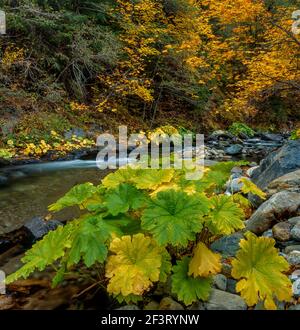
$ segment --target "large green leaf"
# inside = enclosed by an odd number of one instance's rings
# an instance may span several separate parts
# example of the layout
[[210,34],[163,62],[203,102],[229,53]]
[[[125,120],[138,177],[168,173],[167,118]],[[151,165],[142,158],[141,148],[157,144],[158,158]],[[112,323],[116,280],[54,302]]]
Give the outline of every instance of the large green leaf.
[[115,232],[120,232],[117,228],[107,223],[100,217],[91,217],[82,221],[73,235],[73,239],[72,246],[68,254],[68,267],[74,264],[76,264],[82,259],[87,267],[92,266],[96,261],[100,262],[104,262],[107,256],[107,243],[111,236]]
[[117,188],[110,190],[104,198],[105,204],[109,212],[114,216],[115,216],[121,213],[125,213],[131,209],[136,210],[142,207],[145,202],[145,195],[133,186],[128,184],[120,184]]
[[31,249],[26,252],[22,262],[25,263],[24,266],[6,278],[6,284],[11,283],[20,278],[27,278],[30,274],[36,270],[43,270],[49,265],[53,264],[57,260],[61,258],[65,255],[66,249],[70,248],[72,243],[72,238],[71,238],[74,228],[76,228],[79,222],[75,221],[65,226],[60,226],[54,231],[49,232],[43,239],[35,244]]
[[171,278],[172,286],[172,292],[176,294],[179,300],[184,302],[185,305],[189,305],[195,302],[199,299],[204,301],[208,300],[211,290],[211,278],[204,278],[198,277],[196,278],[188,276],[189,269],[189,265],[191,260],[189,257],[185,257],[180,261],[178,261],[176,266],[173,267],[173,274]]
[[236,231],[236,230],[243,229],[245,226],[243,221],[244,217],[244,213],[242,209],[237,204],[233,202],[231,196],[219,195],[211,198],[210,200],[212,208],[207,219],[207,224],[209,228],[214,234],[219,235],[228,235]]
[[76,185],[66,194],[55,203],[49,206],[49,210],[52,211],[56,212],[68,207],[76,205],[83,206],[84,203],[88,200],[97,192],[97,188],[91,183],[86,183],[84,184]]
[[172,190],[159,192],[153,200],[149,201],[148,207],[144,211],[142,217],[142,228],[152,233],[154,237],[160,245],[164,245],[171,244],[175,246],[186,246],[189,240],[195,240],[195,234],[200,232],[202,229],[203,216],[208,212],[209,200],[203,195],[198,194],[191,196],[183,192]]
[[289,301],[291,299],[292,295],[291,283],[289,278],[283,273],[289,271],[289,263],[281,256],[279,256],[278,251],[274,246],[275,244],[275,240],[265,237],[257,237],[253,234],[249,232],[245,235],[246,239],[241,240],[240,245],[240,249],[237,254],[236,258],[232,262],[232,276],[239,281],[236,287],[249,306],[252,306],[256,304],[260,301],[264,301],[264,305],[266,309],[276,309],[276,304],[274,299]]

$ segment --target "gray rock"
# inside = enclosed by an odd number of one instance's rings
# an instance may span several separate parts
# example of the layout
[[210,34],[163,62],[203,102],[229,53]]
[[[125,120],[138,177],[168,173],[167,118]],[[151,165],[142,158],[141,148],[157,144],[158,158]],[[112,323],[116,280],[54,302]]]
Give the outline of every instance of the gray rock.
[[283,222],[276,224],[272,229],[273,235],[276,240],[284,242],[287,241],[289,241],[291,237],[291,225],[287,222]]
[[291,172],[284,175],[274,180],[270,183],[266,189],[266,191],[268,195],[272,195],[280,191],[285,190],[300,192],[300,170],[296,170],[298,171]]
[[184,310],[183,306],[171,298],[170,297],[166,297],[162,299],[159,306],[159,310]]
[[262,134],[262,139],[264,140],[277,142],[281,142],[284,138],[281,134],[265,133]]
[[225,149],[225,153],[229,155],[236,155],[241,153],[243,149],[243,146],[238,144],[234,144],[236,145],[231,145],[231,146]]
[[226,291],[227,285],[227,279],[225,275],[221,274],[218,274],[213,277],[213,285],[218,289],[223,290],[221,291]]
[[289,215],[293,215],[297,213],[297,211],[300,206],[300,193],[290,192],[286,191],[282,191],[274,195],[268,200],[262,204],[250,218],[245,229],[253,232],[257,234],[261,234],[265,231],[269,229],[280,219]]
[[300,265],[300,251],[295,251],[295,250],[291,252],[287,255],[287,258],[286,256],[288,262],[292,265],[296,266]]
[[238,295],[233,294],[223,291],[215,289],[212,289],[212,292],[210,296],[209,301],[204,304],[206,310],[246,310],[247,306],[244,300]]
[[239,174],[241,177],[243,174],[243,169],[239,167],[236,166],[232,168],[231,173],[232,174]]
[[50,231],[54,230],[60,225],[62,225],[62,223],[58,221],[54,220],[46,221],[40,217],[36,217],[25,223],[24,227],[29,231],[32,236],[32,241],[38,240],[40,239]]
[[240,182],[241,178],[249,180],[249,178],[245,177],[240,177],[238,178],[234,178],[229,181],[228,182],[226,186],[228,192],[230,192],[230,194],[234,194],[235,193],[240,192],[244,184],[242,183],[244,182]]
[[293,251],[299,251],[300,253],[300,245],[290,245],[286,247],[285,246],[284,253],[287,254],[288,254]]
[[227,282],[227,290],[225,290],[233,294],[237,294],[236,289],[236,287],[237,281],[233,279],[228,279]]
[[300,278],[298,279],[293,283],[292,288],[293,294],[295,298],[299,298],[300,296]]
[[300,311],[300,304],[296,304],[298,305],[292,305],[287,309],[290,310],[295,310]]
[[298,170],[300,167],[300,139],[292,141],[292,140],[289,141],[283,146],[278,150],[273,152],[268,156],[261,162],[259,167],[253,174],[252,178],[255,184],[264,189],[274,180],[288,173]]
[[255,170],[258,170],[256,169],[260,166],[254,166],[256,167],[252,167],[247,170],[246,174],[251,178]]
[[273,231],[274,230],[270,229],[266,231],[261,235],[264,237],[273,238]]
[[224,258],[235,256],[237,252],[239,249],[239,243],[242,238],[243,238],[243,234],[238,232],[231,235],[225,236],[217,240],[211,245],[211,249],[216,252],[221,253]]
[[288,222],[293,226],[298,225],[296,224],[300,224],[300,216],[296,216],[298,217],[295,217],[288,219]]
[[292,228],[291,233],[292,238],[297,241],[300,241],[300,223],[297,224]]

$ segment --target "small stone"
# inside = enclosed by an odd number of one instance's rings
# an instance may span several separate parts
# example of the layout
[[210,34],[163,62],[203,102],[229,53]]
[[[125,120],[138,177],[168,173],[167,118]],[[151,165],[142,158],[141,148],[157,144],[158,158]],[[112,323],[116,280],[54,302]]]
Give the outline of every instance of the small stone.
[[264,237],[273,238],[273,233],[272,229],[270,229],[266,231],[261,235]]
[[293,294],[295,298],[299,298],[300,296],[300,278],[298,279],[293,283],[292,288]]
[[294,251],[290,252],[287,256],[287,261],[292,265],[296,265],[294,266],[300,265],[300,251]]
[[205,304],[205,309],[210,310],[246,310],[247,308],[245,301],[238,295],[233,294],[223,291],[215,289],[212,289],[212,292],[208,302],[206,303]]
[[183,306],[169,297],[166,297],[162,299],[159,305],[159,310],[184,310]]
[[232,174],[238,174],[242,175],[243,173],[243,172],[242,168],[236,166],[232,168],[231,173]]
[[227,280],[226,276],[222,274],[217,274],[219,275],[215,275],[213,279],[213,285],[218,289],[223,290],[221,291],[226,291],[227,285]]
[[291,235],[294,240],[299,241],[300,241],[300,223],[298,223],[292,228],[291,233]]
[[273,226],[272,230],[274,238],[279,241],[283,241],[282,242],[290,240],[291,236],[291,225],[287,222],[281,222]]
[[236,287],[237,281],[233,279],[228,279],[227,282],[227,289],[226,291],[231,293],[233,294],[237,294],[236,289]]
[[299,270],[295,270],[289,277],[290,279],[294,281],[300,278],[300,270],[298,269]]
[[300,245],[290,245],[286,247],[284,251],[287,255],[288,254],[293,251],[299,251],[300,253]]
[[232,269],[232,265],[227,263],[222,263],[222,274],[226,276],[226,277],[231,276]]
[[145,304],[144,310],[158,310],[159,308],[159,303],[155,301],[150,301],[146,306]]

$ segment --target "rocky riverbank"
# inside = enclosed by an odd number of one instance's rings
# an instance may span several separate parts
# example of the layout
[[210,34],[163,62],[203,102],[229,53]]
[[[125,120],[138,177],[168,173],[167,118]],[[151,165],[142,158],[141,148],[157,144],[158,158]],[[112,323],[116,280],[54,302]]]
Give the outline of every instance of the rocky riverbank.
[[[256,137],[259,141],[259,145],[266,143],[270,146],[270,150],[277,149],[261,161],[259,165],[255,164],[246,170],[238,167],[233,168],[231,176],[226,185],[226,195],[239,191],[242,187],[238,180],[243,177],[256,183],[267,195],[267,199],[263,201],[248,195],[248,199],[256,206],[254,212],[246,222],[246,229],[215,241],[211,246],[214,251],[221,254],[223,267],[222,273],[214,277],[214,288],[209,300],[205,302],[200,301],[187,308],[194,310],[213,310],[217,309],[228,310],[243,310],[247,309],[245,302],[236,292],[236,281],[231,276],[231,259],[236,253],[239,247],[239,243],[246,231],[251,231],[259,236],[273,237],[282,256],[291,264],[289,276],[293,284],[293,300],[285,304],[278,303],[278,309],[300,310],[300,140],[288,141],[282,135],[279,141],[271,141]],[[170,292],[170,283],[163,287],[157,287],[147,304],[143,306],[135,305],[128,305],[121,307],[106,300],[107,305],[98,305],[93,300],[100,297],[97,293],[86,296],[85,289],[92,285],[88,278],[84,279],[75,276],[67,280],[60,288],[52,290],[50,279],[53,271],[49,270],[24,281],[19,281],[8,288],[9,295],[0,297],[0,309],[46,309],[65,308],[76,309],[80,305],[93,308],[124,309],[130,310],[139,309],[179,310],[184,308]],[[15,271],[20,265],[20,260],[26,248],[39,239],[48,231],[61,224],[54,222],[46,222],[40,218],[36,218],[6,237],[2,237],[0,257],[0,268],[9,273]],[[228,156],[237,145],[241,145],[238,155],[249,154],[248,150],[252,150],[255,156],[260,149],[259,156],[266,152],[266,148],[249,147],[249,139],[245,139],[242,143],[235,138],[220,132],[207,139],[207,150],[222,150],[217,157],[210,156],[207,151],[207,158],[218,160]],[[263,309],[263,304],[258,304],[254,309]],[[43,298],[46,294],[48,298],[46,303]]]

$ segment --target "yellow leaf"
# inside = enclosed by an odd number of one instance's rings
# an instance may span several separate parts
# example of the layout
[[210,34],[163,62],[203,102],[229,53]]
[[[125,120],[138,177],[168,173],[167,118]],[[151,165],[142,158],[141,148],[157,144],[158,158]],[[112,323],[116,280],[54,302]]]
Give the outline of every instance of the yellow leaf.
[[116,295],[121,294],[125,296],[132,294],[137,295],[141,295],[151,287],[153,282],[159,281],[160,275],[160,270],[162,263],[162,257],[163,249],[159,247],[151,238],[145,237],[142,233],[132,236],[124,236],[121,238],[116,238],[111,242],[110,251],[115,254],[108,257],[106,268],[106,277],[110,279],[107,289],[109,293]]
[[232,275],[235,279],[240,280],[237,284],[236,289],[245,300],[249,307],[256,304],[260,301],[264,301],[264,305],[266,309],[277,309],[273,298],[276,298],[280,301],[289,301],[292,296],[291,282],[283,272],[289,271],[289,264],[283,257],[278,255],[278,250],[274,247],[275,243],[275,240],[265,237],[257,237],[253,234],[249,232],[245,234],[246,238],[240,241],[240,249],[237,254],[236,258],[232,262]]
[[221,261],[220,263],[221,255],[214,253],[206,247],[206,245],[200,242],[196,247],[194,251],[194,255],[189,265],[189,276],[193,275],[195,277],[199,276],[202,277],[207,277],[219,273],[221,270]]
[[241,191],[245,194],[246,194],[250,193],[258,196],[262,199],[265,200],[266,198],[266,193],[264,192],[252,182],[249,180],[245,178],[243,178],[238,181],[244,184],[241,189]]

